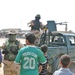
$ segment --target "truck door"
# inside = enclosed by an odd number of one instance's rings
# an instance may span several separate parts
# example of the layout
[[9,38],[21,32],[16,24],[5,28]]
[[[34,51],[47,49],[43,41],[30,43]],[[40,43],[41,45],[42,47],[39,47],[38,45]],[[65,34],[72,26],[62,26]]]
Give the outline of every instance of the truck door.
[[68,48],[69,54],[73,61],[74,59],[75,61],[75,36],[71,36],[73,35],[69,36],[68,37],[69,41],[68,44],[69,44]]
[[50,44],[52,46],[49,46],[54,48],[55,46],[57,49],[57,50],[55,48],[56,53],[57,51],[58,50],[59,50],[59,54],[67,54],[67,48],[65,38],[63,35],[58,34],[54,35],[51,37]]

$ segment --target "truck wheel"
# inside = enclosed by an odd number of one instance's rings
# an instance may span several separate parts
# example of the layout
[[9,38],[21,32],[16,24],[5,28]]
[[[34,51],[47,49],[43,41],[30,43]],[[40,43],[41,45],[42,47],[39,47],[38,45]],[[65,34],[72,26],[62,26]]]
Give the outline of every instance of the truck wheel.
[[54,66],[54,71],[58,70],[60,68],[59,61],[60,58],[56,58],[56,59],[53,66]]
[[75,61],[72,61],[69,67],[71,71],[75,74]]
[[60,67],[60,63],[59,65],[60,59],[60,57],[64,54],[62,53],[58,55],[57,54],[54,64],[54,71],[58,70]]
[[52,73],[60,68],[60,64],[59,63],[61,55],[62,55],[64,54],[60,54],[56,56],[55,56],[52,61],[52,65],[51,69]]

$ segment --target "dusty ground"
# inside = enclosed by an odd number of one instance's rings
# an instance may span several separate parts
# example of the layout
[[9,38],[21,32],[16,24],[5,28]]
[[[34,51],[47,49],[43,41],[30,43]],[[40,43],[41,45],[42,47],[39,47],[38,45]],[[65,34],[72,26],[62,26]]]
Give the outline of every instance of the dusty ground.
[[3,72],[3,63],[1,68],[0,66],[0,75],[4,75]]
[[[73,73],[75,74],[75,63],[71,64],[70,68]],[[3,63],[2,66],[0,69],[0,75],[4,75],[3,72]]]

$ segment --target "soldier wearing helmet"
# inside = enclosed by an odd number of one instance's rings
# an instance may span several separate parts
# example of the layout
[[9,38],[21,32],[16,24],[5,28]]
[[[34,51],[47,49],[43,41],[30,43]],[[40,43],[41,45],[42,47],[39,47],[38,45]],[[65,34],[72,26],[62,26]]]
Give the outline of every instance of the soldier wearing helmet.
[[36,18],[27,24],[31,24],[29,26],[31,27],[31,31],[37,30],[40,31],[40,27],[41,29],[43,25],[41,21],[40,23],[41,16],[38,14],[34,17]]
[[23,44],[21,42],[20,44],[20,40],[19,42],[16,38],[17,33],[13,30],[12,30],[8,32],[8,38],[3,45],[2,49],[3,48],[2,54],[3,52],[4,56],[4,60],[3,62],[4,64],[4,69],[3,67],[4,73],[4,75],[19,75],[19,71],[20,67],[19,66],[14,64],[14,61],[18,52],[18,51],[22,46],[23,48]]
[[40,22],[41,17],[40,14],[37,14],[35,17],[35,19],[28,23],[29,27],[31,27],[31,32],[36,36],[35,45],[39,44],[40,43],[40,39],[39,39],[41,35],[40,30],[41,28],[42,30],[43,26],[42,22]]
[[38,13],[35,17],[37,19],[41,19],[41,17]]

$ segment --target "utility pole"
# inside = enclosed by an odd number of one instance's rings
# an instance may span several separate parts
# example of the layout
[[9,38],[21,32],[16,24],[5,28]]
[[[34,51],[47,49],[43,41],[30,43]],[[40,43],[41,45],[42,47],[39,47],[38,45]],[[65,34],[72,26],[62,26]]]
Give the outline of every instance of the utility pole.
[[68,30],[67,25],[68,22],[59,22],[61,23],[56,23],[56,25],[65,25],[65,30],[67,33],[67,28]]

